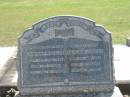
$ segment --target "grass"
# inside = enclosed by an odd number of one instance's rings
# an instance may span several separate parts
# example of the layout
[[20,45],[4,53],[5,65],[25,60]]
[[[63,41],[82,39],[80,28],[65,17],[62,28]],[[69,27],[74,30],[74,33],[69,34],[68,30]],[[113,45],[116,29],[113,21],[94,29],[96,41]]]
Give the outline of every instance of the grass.
[[17,45],[17,40],[19,36],[25,29],[29,28],[33,24],[38,21],[45,18],[56,15],[76,15],[86,17],[96,21],[97,24],[101,24],[102,25],[111,32],[112,32],[113,42],[115,44],[125,44],[127,36],[128,37],[130,37],[130,0],[0,0],[0,46],[10,46]]

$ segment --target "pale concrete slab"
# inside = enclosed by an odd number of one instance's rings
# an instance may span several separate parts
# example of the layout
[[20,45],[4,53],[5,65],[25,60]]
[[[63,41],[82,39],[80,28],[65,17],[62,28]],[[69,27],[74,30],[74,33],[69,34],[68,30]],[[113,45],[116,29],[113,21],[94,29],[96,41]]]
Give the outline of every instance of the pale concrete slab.
[[115,76],[117,83],[130,83],[130,47],[123,45],[114,45],[114,62],[115,72]]
[[16,72],[12,80],[12,83],[17,83],[17,80],[18,76],[17,72]]
[[[17,49],[16,47],[0,47],[0,86],[3,85],[9,85],[14,84],[17,82],[14,83],[10,81],[13,79],[13,78],[16,71],[16,65],[13,63],[12,62],[11,57],[12,59],[14,55],[14,51],[15,53]],[[10,60],[9,64],[8,61],[8,60]]]
[[7,61],[12,55],[14,51],[16,51],[17,48],[15,47],[0,47],[0,68],[2,68],[3,64],[4,66]]
[[[123,96],[119,88],[115,86],[114,91],[111,97],[123,97]],[[104,95],[104,97],[105,97],[105,96]]]

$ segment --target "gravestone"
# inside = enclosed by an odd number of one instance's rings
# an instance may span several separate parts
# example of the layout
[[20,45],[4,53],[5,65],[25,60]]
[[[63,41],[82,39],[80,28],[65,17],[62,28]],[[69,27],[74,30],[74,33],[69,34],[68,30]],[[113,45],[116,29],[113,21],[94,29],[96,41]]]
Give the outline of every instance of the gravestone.
[[130,37],[128,37],[127,40],[127,46],[129,46],[130,48]]
[[23,34],[19,39],[18,54],[17,60],[18,60],[17,64],[18,74],[18,88],[20,93],[16,96],[29,97],[42,97],[46,96],[50,97],[59,96],[74,97],[72,96],[79,97],[112,97],[114,88],[113,65],[113,53],[111,33],[107,31],[101,26],[97,25],[91,20],[79,17],[71,16],[56,16],[58,17],[53,17],[39,22],[33,25],[31,29],[26,30]]

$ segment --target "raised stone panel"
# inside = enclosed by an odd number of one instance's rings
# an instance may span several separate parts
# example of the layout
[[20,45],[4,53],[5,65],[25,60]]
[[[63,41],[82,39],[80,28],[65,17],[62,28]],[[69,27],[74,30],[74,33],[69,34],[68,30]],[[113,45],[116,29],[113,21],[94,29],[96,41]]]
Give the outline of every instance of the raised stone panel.
[[95,25],[95,22],[91,21],[91,20],[79,17],[69,16],[56,16],[58,17],[53,17],[42,21],[33,25],[31,29],[26,30],[23,35],[19,39],[18,64],[18,88],[22,94],[43,94],[64,93],[68,93],[96,91],[109,91],[113,90],[114,86],[113,71],[113,66],[112,59],[113,61],[112,52],[112,43],[111,34],[106,31],[103,27]]

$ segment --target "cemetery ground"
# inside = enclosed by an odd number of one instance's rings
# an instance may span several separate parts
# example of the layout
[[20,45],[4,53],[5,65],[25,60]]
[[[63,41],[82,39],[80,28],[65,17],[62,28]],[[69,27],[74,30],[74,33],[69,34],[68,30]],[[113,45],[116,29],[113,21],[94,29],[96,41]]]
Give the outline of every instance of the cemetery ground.
[[98,25],[99,24],[105,25],[104,26],[105,28],[112,32],[113,42],[115,44],[125,44],[127,36],[128,37],[130,37],[130,28],[129,30],[130,25],[129,20],[130,22],[130,9],[130,0],[96,0],[98,1],[92,0],[39,0],[41,1],[35,0],[0,0],[0,46],[10,46],[17,45],[17,39],[20,34],[26,29],[31,26],[31,24],[35,23],[35,22],[48,17],[58,15],[76,15],[86,17],[96,21]]

